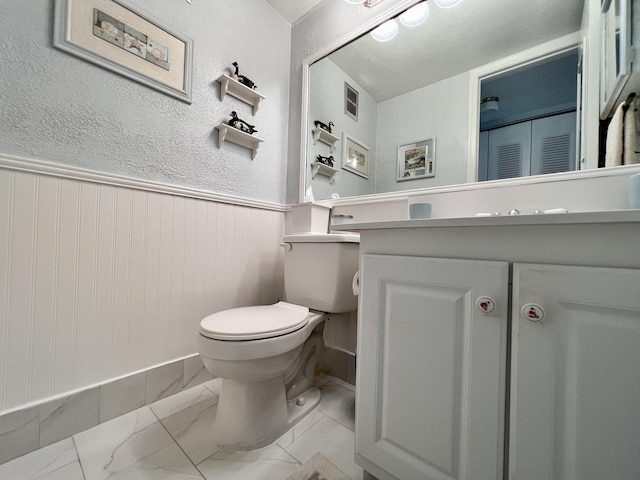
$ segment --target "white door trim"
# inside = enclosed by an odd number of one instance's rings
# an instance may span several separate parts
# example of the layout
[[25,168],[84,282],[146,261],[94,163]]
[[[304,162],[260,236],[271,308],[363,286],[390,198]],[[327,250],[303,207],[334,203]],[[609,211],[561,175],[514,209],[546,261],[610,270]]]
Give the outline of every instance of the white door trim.
[[490,78],[563,53],[578,48],[583,43],[579,32],[575,32],[531,48],[506,57],[469,71],[469,106],[467,182],[475,182],[477,177],[478,152],[479,140],[479,125],[480,121],[479,110],[481,81]]

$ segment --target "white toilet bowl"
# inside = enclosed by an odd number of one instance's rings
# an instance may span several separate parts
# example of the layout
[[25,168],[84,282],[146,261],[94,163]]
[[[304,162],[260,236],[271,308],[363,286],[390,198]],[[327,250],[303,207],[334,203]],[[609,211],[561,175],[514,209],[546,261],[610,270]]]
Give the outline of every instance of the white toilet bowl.
[[[351,282],[358,266],[358,237],[354,235],[299,235],[284,237],[288,247],[285,253],[285,294],[287,302],[282,301],[272,305],[237,308],[215,313],[202,320],[198,340],[199,353],[207,370],[223,380],[213,431],[213,442],[224,450],[250,450],[264,446],[274,441],[320,402],[320,391],[313,387],[314,370],[324,348],[322,333],[313,330],[331,316],[325,312],[340,313],[356,310],[357,300],[351,289]],[[301,271],[307,272],[301,283]],[[287,276],[296,282],[287,284]],[[309,306],[301,306],[300,298]],[[309,307],[323,310],[314,311]]]
[[[202,321],[198,343],[200,354],[208,371],[224,380],[213,428],[214,442],[221,448],[229,450],[249,450],[269,444],[295,423],[319,402],[321,396],[317,390],[312,391],[313,369],[322,352],[324,345],[321,335],[312,331],[328,317],[320,312],[310,312],[308,308],[282,302],[273,305],[233,309],[209,316]],[[244,330],[235,325],[233,339],[225,339],[227,331],[219,325],[224,322],[231,326],[233,317],[241,317],[254,320],[266,317],[279,317],[283,326],[281,331],[271,328],[269,334],[278,335],[260,339],[261,334],[268,334],[251,328]],[[311,371],[305,373],[305,365],[310,365]]]

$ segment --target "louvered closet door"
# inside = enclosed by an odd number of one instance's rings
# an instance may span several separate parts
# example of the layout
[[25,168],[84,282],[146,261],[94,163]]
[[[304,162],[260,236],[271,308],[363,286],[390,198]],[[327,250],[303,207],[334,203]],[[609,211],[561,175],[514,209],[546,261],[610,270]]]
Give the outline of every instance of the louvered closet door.
[[532,121],[532,142],[531,175],[554,173],[575,170],[576,150],[576,112],[562,114]]
[[530,171],[531,145],[531,122],[524,122],[490,131],[489,136],[489,153],[488,180],[514,178],[524,176],[528,176]]

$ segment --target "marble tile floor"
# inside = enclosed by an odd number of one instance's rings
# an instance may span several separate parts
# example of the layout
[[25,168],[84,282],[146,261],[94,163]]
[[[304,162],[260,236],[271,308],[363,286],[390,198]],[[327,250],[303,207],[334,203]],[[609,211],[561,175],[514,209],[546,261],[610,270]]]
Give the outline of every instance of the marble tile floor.
[[221,385],[221,379],[215,379],[106,422],[68,438],[0,465],[0,480],[168,480],[199,479],[214,480],[284,480],[316,452],[320,452],[353,480],[363,479],[363,471],[354,461],[354,417],[355,395],[353,387],[333,377],[318,376],[315,383],[322,391],[322,402],[306,417],[271,445],[254,451],[229,453],[218,451],[210,440],[210,432],[215,414]]

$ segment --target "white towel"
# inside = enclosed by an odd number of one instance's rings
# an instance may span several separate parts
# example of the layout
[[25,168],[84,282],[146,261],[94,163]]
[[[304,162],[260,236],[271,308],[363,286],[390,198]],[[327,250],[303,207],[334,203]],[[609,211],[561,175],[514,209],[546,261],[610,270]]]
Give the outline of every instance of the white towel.
[[636,144],[637,129],[636,118],[636,108],[635,110],[636,103],[634,98],[630,103],[624,116],[624,141],[623,164],[626,165],[637,163]]
[[605,157],[605,167],[622,165],[623,143],[624,111],[624,103],[621,103],[617,108],[607,130]]

